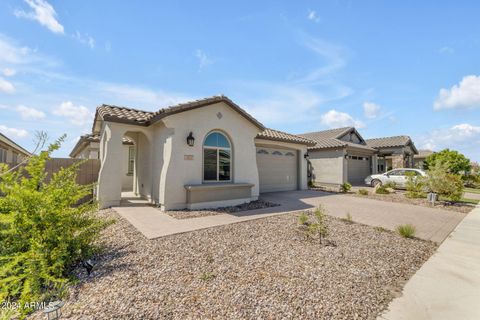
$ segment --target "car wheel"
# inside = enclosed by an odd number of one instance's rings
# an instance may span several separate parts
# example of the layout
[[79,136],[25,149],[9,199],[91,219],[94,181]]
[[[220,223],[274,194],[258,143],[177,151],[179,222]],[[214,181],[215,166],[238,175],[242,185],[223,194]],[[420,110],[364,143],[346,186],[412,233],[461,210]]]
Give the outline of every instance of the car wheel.
[[372,187],[376,187],[377,185],[381,186],[382,184],[382,182],[380,180],[376,179],[375,179],[371,181],[371,185]]

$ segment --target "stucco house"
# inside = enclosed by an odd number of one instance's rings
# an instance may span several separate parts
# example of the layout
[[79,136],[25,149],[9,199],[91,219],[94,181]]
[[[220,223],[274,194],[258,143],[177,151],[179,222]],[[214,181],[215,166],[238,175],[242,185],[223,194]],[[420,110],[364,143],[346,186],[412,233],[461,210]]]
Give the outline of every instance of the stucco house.
[[315,141],[315,145],[308,147],[309,161],[309,174],[312,181],[317,184],[328,184],[339,185],[346,182],[354,184],[362,184],[364,179],[369,175],[376,172],[377,164],[377,152],[374,148],[370,147],[359,133],[354,127],[346,127],[301,134],[299,136]]
[[22,162],[25,158],[31,155],[28,151],[0,132],[0,163],[5,163],[11,165],[15,165]]
[[426,149],[419,149],[417,154],[414,155],[414,166],[417,168],[423,169],[424,168],[425,160],[428,156],[436,152]]
[[365,140],[368,146],[378,151],[378,155],[377,172],[385,172],[392,169],[399,168],[409,168],[414,167],[414,156],[418,154],[418,152],[412,140],[409,136],[404,135],[400,136],[383,137],[370,139]]
[[364,180],[368,175],[386,171],[391,168],[414,167],[413,156],[418,153],[411,138],[407,136],[400,136],[369,139],[364,139],[358,131],[353,127],[338,128],[301,134],[299,136],[315,141],[316,145],[308,147],[309,159],[309,175],[311,180],[317,184],[327,184],[339,185],[346,182],[356,185],[364,184]]
[[[122,177],[122,191],[133,191],[133,175],[134,171],[135,149],[134,142],[127,137],[123,137],[122,141],[123,147],[122,156],[118,159],[122,164],[121,172],[120,173]],[[95,134],[89,134],[81,136],[72,150],[69,155],[71,158],[82,159],[100,159],[100,136]]]
[[120,205],[122,190],[122,159],[124,155],[124,137],[130,139],[135,149],[135,155],[133,173],[133,191],[164,210],[189,208],[193,209],[233,205],[256,200],[261,192],[307,189],[307,147],[315,145],[313,140],[267,128],[225,96],[215,96],[166,108],[153,112],[109,105],[103,105],[97,108],[91,133],[99,136],[99,158],[101,162],[97,191],[97,197],[102,207]]

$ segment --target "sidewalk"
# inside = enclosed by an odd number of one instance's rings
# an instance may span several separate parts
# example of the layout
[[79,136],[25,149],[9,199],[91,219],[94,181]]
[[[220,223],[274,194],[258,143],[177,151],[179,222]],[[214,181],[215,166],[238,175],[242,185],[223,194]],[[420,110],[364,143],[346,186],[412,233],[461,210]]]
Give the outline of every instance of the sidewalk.
[[443,243],[436,252],[407,283],[403,290],[403,295],[391,302],[388,309],[379,319],[391,320],[408,319],[460,319],[465,320],[472,319],[480,319],[480,206],[470,212]]

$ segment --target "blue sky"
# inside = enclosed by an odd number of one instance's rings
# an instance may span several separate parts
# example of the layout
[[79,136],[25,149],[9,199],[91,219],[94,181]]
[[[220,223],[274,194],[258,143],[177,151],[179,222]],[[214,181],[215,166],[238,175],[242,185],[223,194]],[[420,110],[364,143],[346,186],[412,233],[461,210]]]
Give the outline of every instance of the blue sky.
[[79,135],[90,132],[95,106],[106,103],[151,110],[189,100],[223,93],[242,106],[266,126],[293,133],[299,133],[355,124],[365,138],[405,134],[411,136],[418,147],[439,150],[447,147],[457,149],[476,161],[480,160],[480,32],[480,1],[256,1],[145,1],[141,2],[101,1],[5,0],[0,3],[0,131],[27,148],[32,148],[35,130],[46,130],[52,139],[66,133],[68,138],[57,156],[67,156]]

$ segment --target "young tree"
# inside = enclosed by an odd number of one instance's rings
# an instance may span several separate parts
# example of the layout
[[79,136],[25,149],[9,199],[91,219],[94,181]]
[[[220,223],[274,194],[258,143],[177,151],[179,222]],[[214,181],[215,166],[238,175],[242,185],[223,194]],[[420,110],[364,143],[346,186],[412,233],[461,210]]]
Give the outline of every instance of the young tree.
[[[107,224],[96,215],[97,207],[95,201],[78,205],[79,201],[91,193],[93,187],[76,184],[76,172],[81,162],[60,170],[48,178],[45,169],[45,165],[52,152],[58,149],[64,138],[63,137],[38,154],[31,157],[26,165],[10,171],[7,166],[0,167],[0,249],[0,301],[18,301],[21,306],[30,301],[47,302],[57,294],[69,280],[69,272],[75,264],[91,256],[96,249],[94,244],[99,235],[99,231]],[[28,306],[21,309],[22,315],[30,311]]]
[[445,167],[449,173],[454,174],[464,174],[469,173],[471,169],[470,160],[460,153],[454,150],[445,149],[441,151],[430,155],[425,159],[425,169],[429,169],[435,166],[436,162],[437,163],[445,164]]
[[460,176],[454,174],[448,173],[448,168],[446,163],[437,162],[428,172],[427,185],[428,189],[446,198],[451,201],[456,201],[460,200],[463,194],[463,184]]

